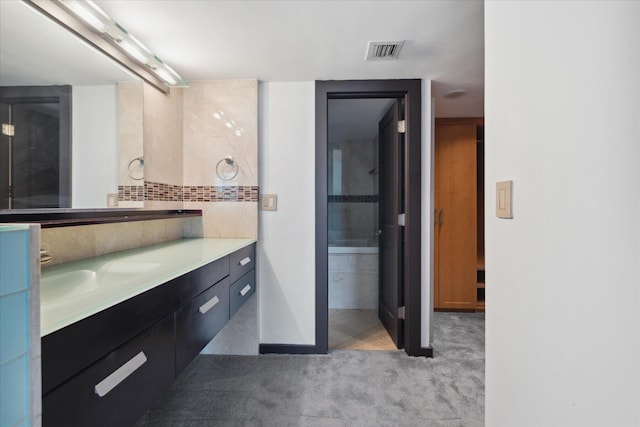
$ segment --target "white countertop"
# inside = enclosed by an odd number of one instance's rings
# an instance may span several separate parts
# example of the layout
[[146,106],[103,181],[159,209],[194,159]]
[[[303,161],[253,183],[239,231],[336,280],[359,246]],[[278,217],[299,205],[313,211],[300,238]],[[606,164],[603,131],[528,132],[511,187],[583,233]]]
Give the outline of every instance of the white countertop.
[[154,245],[42,268],[40,288],[41,304],[41,337],[49,334],[144,292],[223,257],[256,241],[251,239],[197,238],[178,240]]

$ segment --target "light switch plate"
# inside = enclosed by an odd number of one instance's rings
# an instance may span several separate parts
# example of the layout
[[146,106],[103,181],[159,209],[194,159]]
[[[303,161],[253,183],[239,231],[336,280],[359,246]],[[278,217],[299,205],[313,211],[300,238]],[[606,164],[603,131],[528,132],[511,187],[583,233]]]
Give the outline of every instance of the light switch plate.
[[261,198],[261,202],[262,210],[267,211],[276,211],[277,209],[277,195],[275,194],[263,194]]
[[116,193],[108,193],[107,196],[107,207],[117,207],[118,205],[118,194]]
[[500,218],[513,219],[512,210],[512,181],[503,181],[496,183],[496,216]]

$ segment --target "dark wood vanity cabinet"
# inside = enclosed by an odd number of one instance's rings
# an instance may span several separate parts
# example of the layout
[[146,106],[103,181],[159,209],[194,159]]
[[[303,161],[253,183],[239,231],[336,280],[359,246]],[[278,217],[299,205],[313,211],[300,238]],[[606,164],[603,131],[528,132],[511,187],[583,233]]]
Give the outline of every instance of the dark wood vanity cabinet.
[[174,318],[171,314],[125,344],[111,352],[43,397],[43,425],[52,427],[63,426],[67,427],[104,426],[122,426],[133,425],[159,395],[175,378],[175,367],[171,355],[174,350]]
[[255,270],[255,243],[232,253],[229,257],[230,279],[231,283],[233,283],[250,271]]
[[231,283],[229,288],[230,306],[230,317],[232,317],[241,307],[255,292],[255,245],[251,245],[237,251],[230,256],[230,277]]
[[229,275],[229,257],[224,257],[183,275],[109,308],[43,337],[41,341],[42,349],[42,388],[45,395],[59,385],[114,349],[131,339],[162,318],[173,313],[179,308],[210,287]]
[[251,270],[239,279],[229,287],[230,305],[230,317],[234,315],[242,306],[255,292],[255,271]]
[[225,325],[231,317],[255,291],[255,243],[233,253],[42,338],[43,402],[43,427],[72,426],[132,426],[161,393]]
[[180,373],[206,345],[226,324],[230,318],[229,313],[229,278],[226,278],[205,291],[176,312],[176,353],[175,360],[176,374]]

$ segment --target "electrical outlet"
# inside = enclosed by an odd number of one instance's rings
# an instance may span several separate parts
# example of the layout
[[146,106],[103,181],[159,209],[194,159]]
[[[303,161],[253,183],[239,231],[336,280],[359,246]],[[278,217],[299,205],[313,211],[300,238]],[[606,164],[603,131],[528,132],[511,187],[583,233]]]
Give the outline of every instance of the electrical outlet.
[[117,207],[118,205],[118,194],[116,193],[108,193],[107,196],[107,207]]
[[277,209],[277,195],[275,194],[263,194],[261,200],[261,202],[262,210],[269,211],[276,211]]

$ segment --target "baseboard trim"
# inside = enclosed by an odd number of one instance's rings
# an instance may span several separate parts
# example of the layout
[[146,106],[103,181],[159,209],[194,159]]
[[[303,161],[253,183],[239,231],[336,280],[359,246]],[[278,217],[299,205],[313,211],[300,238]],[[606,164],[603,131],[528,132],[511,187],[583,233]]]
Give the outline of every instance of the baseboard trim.
[[434,357],[433,348],[431,347],[421,347],[413,354],[411,354],[411,356],[418,357],[423,357],[432,358]]
[[449,312],[468,313],[474,313],[476,312],[476,308],[434,308],[434,312]]
[[283,344],[264,344],[260,343],[259,346],[259,353],[262,354],[318,354],[318,352],[315,345],[305,345]]

